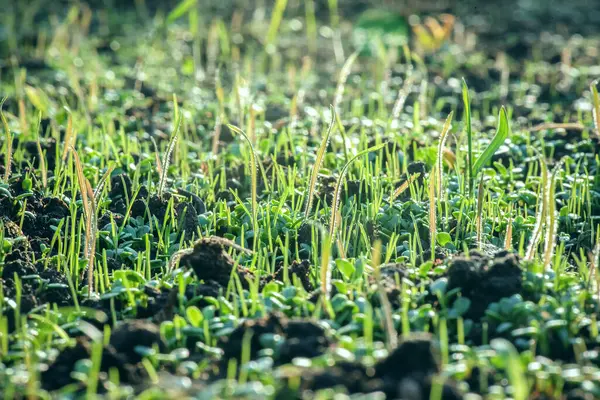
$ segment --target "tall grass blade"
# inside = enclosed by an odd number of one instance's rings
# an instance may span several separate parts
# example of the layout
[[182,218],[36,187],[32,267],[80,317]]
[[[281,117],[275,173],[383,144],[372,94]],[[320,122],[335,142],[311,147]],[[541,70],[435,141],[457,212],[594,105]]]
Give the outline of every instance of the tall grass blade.
[[268,46],[273,44],[276,38],[279,27],[281,22],[283,18],[283,15],[287,5],[287,0],[276,0],[276,2],[272,12],[271,19],[267,34],[266,45]]
[[466,82],[463,77],[462,84],[462,94],[465,112],[464,113],[467,135],[468,156],[467,163],[467,172],[468,192],[470,197],[473,192],[473,184],[474,180],[473,175],[473,160],[472,137],[472,127],[471,118],[470,99],[469,90]]
[[96,221],[97,215],[95,196],[90,183],[84,175],[82,165],[80,159],[76,150],[71,147],[71,151],[73,155],[78,183],[83,205],[83,211],[85,222],[85,250],[84,255],[88,262],[88,296],[91,296],[93,289],[93,276],[94,260],[96,241],[97,225]]
[[5,96],[0,102],[0,118],[2,119],[2,123],[5,131],[6,139],[5,167],[4,180],[8,181],[11,173],[12,153],[12,134],[9,127],[8,122],[2,110],[4,103],[7,99]]
[[592,95],[593,113],[593,117],[596,133],[600,138],[600,97],[598,92],[597,85],[598,81],[593,81],[590,87]]
[[483,179],[480,179],[478,190],[477,206],[476,223],[476,239],[478,248],[482,248],[483,228],[483,212],[484,190]]
[[182,113],[177,113],[177,115],[174,130],[172,134],[168,144],[167,149],[163,157],[162,163],[162,172],[159,183],[158,188],[158,196],[161,200],[165,189],[171,156],[176,144],[181,126],[182,122]]
[[429,201],[429,228],[430,244],[431,254],[432,260],[435,256],[435,249],[437,233],[437,222],[435,194],[436,178],[436,170],[435,168],[431,170],[429,178],[429,185],[428,189]]
[[36,130],[36,145],[39,157],[39,162],[42,180],[42,185],[44,189],[47,187],[48,176],[46,163],[40,141],[40,130],[42,115],[41,110],[38,114],[38,120]]
[[540,240],[545,221],[546,221],[547,205],[548,198],[547,193],[549,189],[548,186],[548,172],[547,165],[544,159],[540,158],[541,178],[541,183],[540,194],[542,198],[542,203],[539,207],[536,217],[536,222],[526,251],[525,258],[527,260],[533,260]]
[[556,201],[555,196],[557,175],[562,165],[562,161],[553,168],[547,192],[547,199],[546,228],[544,252],[544,267],[549,268],[553,256],[556,243],[557,228]]
[[336,115],[335,110],[331,107],[332,118],[329,126],[325,135],[322,140],[317,153],[315,163],[313,166],[310,177],[308,186],[306,190],[305,197],[306,201],[305,214],[305,218],[308,219],[312,206],[313,198],[319,171],[323,162],[329,140],[335,124],[336,119]]
[[97,209],[96,202],[94,198],[94,193],[91,187],[89,180],[85,179],[87,195],[89,202],[89,212],[86,221],[86,257],[88,261],[88,296],[91,297],[91,294],[94,290],[93,271],[94,273],[94,260],[96,244],[97,230]]
[[436,167],[437,168],[436,175],[437,180],[436,183],[436,187],[437,193],[440,199],[442,198],[443,167],[444,148],[448,133],[450,129],[453,116],[453,112],[450,112],[445,122],[440,136],[438,148],[437,152]]
[[339,105],[342,100],[346,82],[349,75],[351,71],[352,66],[358,56],[358,52],[353,52],[348,58],[341,69],[336,88],[333,104],[333,106],[336,112],[339,113]]
[[257,180],[258,158],[252,142],[245,132],[239,128],[235,126],[228,124],[229,129],[241,135],[245,140],[250,148],[251,166],[251,191],[252,221],[255,238],[254,242],[255,246],[258,242],[259,233],[258,230],[258,216],[257,193]]
[[114,169],[114,166],[110,166],[98,182],[96,188],[93,192],[93,197],[96,204],[98,204],[103,188],[111,174]]

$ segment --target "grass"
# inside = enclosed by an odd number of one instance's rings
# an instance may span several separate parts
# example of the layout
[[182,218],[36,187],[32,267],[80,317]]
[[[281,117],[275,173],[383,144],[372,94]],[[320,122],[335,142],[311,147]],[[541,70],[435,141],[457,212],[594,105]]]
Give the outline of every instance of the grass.
[[157,12],[150,0],[117,11],[78,4],[56,11],[42,3],[14,5],[0,16],[0,115],[2,122],[0,180],[0,394],[5,398],[342,398],[340,393],[439,399],[472,398],[503,399],[599,397],[600,181],[598,71],[591,55],[600,42],[598,35],[574,36],[567,56],[559,43],[535,42],[523,58],[506,43],[492,43],[478,36],[463,14],[428,17],[418,11],[405,22],[409,36],[396,44],[384,29],[369,33],[370,46],[353,47],[356,17],[344,1],[276,1],[254,9],[186,0]]

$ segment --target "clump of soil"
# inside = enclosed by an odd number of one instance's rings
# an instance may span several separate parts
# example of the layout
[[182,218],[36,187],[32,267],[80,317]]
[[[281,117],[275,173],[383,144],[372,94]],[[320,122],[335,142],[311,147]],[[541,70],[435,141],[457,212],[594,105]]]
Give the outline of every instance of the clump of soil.
[[[309,260],[304,260],[300,261],[294,260],[288,267],[288,274],[290,282],[294,283],[294,275],[302,285],[307,292],[311,292],[315,289],[310,279],[311,266]],[[263,283],[268,283],[274,279],[283,282],[284,280],[284,268],[281,264],[274,274],[265,278]]]
[[185,239],[190,240],[197,234],[198,220],[198,214],[194,206],[190,203],[179,203],[176,208],[176,215],[178,216],[179,224],[179,231],[185,232]]
[[[58,390],[64,386],[78,382],[71,375],[78,361],[91,358],[92,352],[92,342],[85,336],[78,336],[76,340],[75,346],[63,350],[54,361],[41,375],[42,387],[46,390],[51,391]],[[116,368],[119,373],[120,382],[131,382],[134,378],[134,373],[121,356],[115,352],[114,348],[108,347],[102,351],[101,371],[105,373],[112,368]],[[99,384],[99,390],[102,391],[103,387]],[[81,389],[83,389],[83,383],[81,383]]]
[[[226,248],[232,246],[244,250],[233,243],[225,239],[216,237],[210,237],[197,240],[192,250],[180,258],[180,266],[193,269],[197,277],[205,282],[213,281],[223,287],[227,287],[233,270],[235,265],[233,258],[227,253]],[[246,277],[251,277],[254,275],[248,270],[238,266],[236,270],[244,286],[248,285]]]
[[[387,264],[383,264],[380,268],[380,279],[378,283],[373,275],[370,279],[371,284],[380,284],[387,295],[390,304],[394,307],[399,307],[400,305],[402,279],[408,278],[408,272],[406,266],[401,263],[389,263]],[[373,292],[370,300],[374,306],[380,306],[379,292]]]
[[261,339],[265,335],[280,335],[284,340],[275,351],[275,359],[278,364],[290,363],[295,357],[313,358],[323,354],[331,343],[325,332],[324,328],[313,321],[304,319],[290,319],[279,313],[273,313],[258,319],[248,319],[241,324],[229,335],[222,338],[219,345],[224,351],[223,359],[240,358],[244,344],[244,337],[250,331],[252,335],[250,341],[250,355],[251,359],[257,358],[260,351],[265,348]]
[[[437,346],[429,334],[416,334],[401,342],[397,348],[372,368],[366,367],[357,363],[339,363],[322,371],[304,371],[300,388],[301,392],[319,390],[343,385],[349,394],[380,392],[385,393],[386,398],[419,399],[428,399],[432,384],[432,377],[441,371]],[[452,382],[447,382],[444,386],[442,392],[442,399],[448,400],[461,399],[462,395],[454,386]]]
[[455,258],[451,263],[448,270],[448,290],[460,288],[461,295],[471,300],[471,305],[464,317],[477,320],[483,317],[488,306],[492,303],[497,302],[501,299],[521,292],[522,286],[522,272],[517,255],[504,251],[500,251],[492,259],[475,252],[471,252],[471,258],[459,257]]
[[[43,263],[39,262],[35,265],[31,262],[30,252],[19,249],[13,251],[6,255],[0,278],[2,285],[4,298],[16,300],[17,294],[17,287],[15,276],[19,279],[21,288],[20,312],[22,315],[43,304],[56,304],[60,306],[66,306],[71,304],[71,293],[67,285],[67,281],[64,275],[50,266],[45,270]],[[8,318],[8,329],[10,333],[14,330],[14,315],[16,310],[7,306],[4,312]]]
[[156,345],[160,351],[166,350],[166,344],[160,335],[159,327],[155,324],[151,322],[139,319],[135,320],[125,321],[117,326],[110,338],[110,345],[120,354],[124,355],[129,363],[137,363],[142,360],[142,356],[134,350],[136,346],[141,346],[151,348]]
[[[112,368],[116,368],[119,373],[120,381],[124,383],[136,383],[141,381],[145,375],[144,369],[140,363],[142,357],[135,350],[136,346],[152,347],[156,346],[161,351],[166,350],[166,345],[160,335],[158,325],[142,320],[131,320],[119,324],[111,335],[109,344],[103,348],[100,370],[100,382],[107,381],[107,372]],[[75,346],[63,350],[49,367],[41,375],[42,385],[47,390],[57,390],[69,384],[77,382],[71,375],[78,361],[91,358],[93,343],[85,336],[80,336],[76,338]],[[103,391],[103,386],[99,384],[99,391]]]

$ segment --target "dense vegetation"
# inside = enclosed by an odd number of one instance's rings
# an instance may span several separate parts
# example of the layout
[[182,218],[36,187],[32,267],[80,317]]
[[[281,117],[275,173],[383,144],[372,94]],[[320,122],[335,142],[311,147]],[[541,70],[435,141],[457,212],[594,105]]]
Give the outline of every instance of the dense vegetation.
[[1,160],[0,165],[0,392],[3,398],[174,398],[395,398],[412,399],[591,399],[600,397],[599,275],[600,255],[600,101],[597,86],[600,39],[593,13],[576,0],[567,13],[512,0],[502,7],[483,5],[483,14],[503,21],[513,5],[522,22],[491,25],[468,1],[440,10],[427,2],[405,2],[294,0],[259,1],[257,5],[189,0],[174,4],[139,0],[118,6],[12,1],[0,15]]

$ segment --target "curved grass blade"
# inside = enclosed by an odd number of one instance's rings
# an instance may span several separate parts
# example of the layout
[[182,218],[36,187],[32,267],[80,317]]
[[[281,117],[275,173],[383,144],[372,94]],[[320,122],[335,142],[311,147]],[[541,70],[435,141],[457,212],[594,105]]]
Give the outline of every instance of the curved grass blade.
[[336,184],[332,202],[330,222],[330,240],[334,243],[336,236],[337,220],[336,215],[340,200],[341,190],[344,183],[345,177],[349,167],[352,163],[360,157],[371,152],[377,151],[386,145],[388,143],[381,143],[381,144],[373,146],[358,153],[346,163],[340,173],[340,175]]
[[99,203],[101,193],[106,182],[110,176],[110,175],[114,169],[114,166],[110,166],[98,182],[96,188],[93,193],[93,197],[96,204]]
[[305,214],[305,218],[308,219],[312,207],[313,197],[319,171],[323,162],[327,146],[332,132],[334,128],[336,119],[336,115],[335,111],[333,107],[331,107],[332,119],[325,135],[322,140],[318,150],[316,159],[310,177],[309,181],[309,185],[306,190],[305,197],[306,201]]
[[505,109],[503,106],[499,114],[499,121],[496,133],[492,141],[475,162],[473,166],[472,177],[474,179],[482,168],[487,164],[498,149],[505,141],[508,137],[510,130],[507,114]]
[[436,166],[437,170],[436,177],[437,179],[436,184],[437,194],[441,199],[442,190],[443,168],[443,159],[444,147],[447,137],[447,135],[450,129],[453,116],[453,111],[451,111],[446,120],[443,127],[440,137],[437,154]]
[[[244,131],[234,125],[228,124],[229,129],[241,135],[245,140],[251,149],[250,153],[251,161],[251,189],[252,221],[254,233],[255,237],[258,238],[258,226],[257,193],[257,173],[258,165],[256,152],[252,143],[250,139]],[[254,240],[255,245],[258,241]]]

